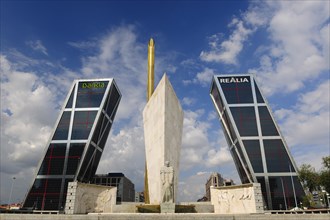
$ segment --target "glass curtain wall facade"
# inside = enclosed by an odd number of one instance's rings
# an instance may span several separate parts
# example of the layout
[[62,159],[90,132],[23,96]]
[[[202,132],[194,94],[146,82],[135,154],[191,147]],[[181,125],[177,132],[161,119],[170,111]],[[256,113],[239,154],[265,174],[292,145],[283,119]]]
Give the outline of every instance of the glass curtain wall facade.
[[211,87],[210,95],[220,119],[226,139],[240,177],[242,183],[249,183],[258,182],[261,184],[264,201],[266,207],[273,210],[288,209],[298,206],[305,194],[301,184],[298,179],[296,166],[282,135],[281,134],[265,98],[261,93],[252,74],[236,74],[234,75],[220,75],[214,76]]
[[66,195],[68,182],[76,181],[83,182],[89,182],[95,174],[113,122],[121,98],[121,94],[113,79],[94,79],[92,80],[78,80],[74,81],[67,97],[46,147],[45,152],[39,164],[35,179],[27,195],[23,204],[23,208],[31,208],[37,210],[63,210],[65,205]]

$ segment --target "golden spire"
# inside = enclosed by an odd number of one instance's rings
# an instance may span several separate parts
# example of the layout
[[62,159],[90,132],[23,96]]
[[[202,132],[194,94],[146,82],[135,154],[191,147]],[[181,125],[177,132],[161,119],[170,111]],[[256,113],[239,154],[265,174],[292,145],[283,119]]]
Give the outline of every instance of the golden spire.
[[[155,44],[153,39],[151,37],[148,46],[148,71],[147,90],[147,102],[148,102],[152,95],[154,91],[154,67],[155,57],[154,50]],[[149,192],[148,185],[148,178],[147,161],[145,164],[145,175],[144,182],[145,180],[144,189],[144,194],[145,204],[150,204]]]
[[147,101],[149,101],[149,100],[152,95],[154,91],[154,65],[155,59],[154,48],[155,44],[153,39],[151,37],[148,46],[148,73],[147,90]]

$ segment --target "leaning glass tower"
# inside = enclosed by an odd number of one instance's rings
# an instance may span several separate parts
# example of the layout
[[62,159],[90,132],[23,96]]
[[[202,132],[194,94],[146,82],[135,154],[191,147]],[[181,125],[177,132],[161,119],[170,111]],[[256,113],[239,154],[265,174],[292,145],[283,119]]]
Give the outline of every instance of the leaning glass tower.
[[72,85],[69,93],[62,108],[54,129],[46,146],[44,154],[39,164],[35,178],[23,204],[23,208],[32,208],[38,210],[63,210],[65,203],[68,182],[76,181],[83,182],[89,182],[95,174],[113,122],[121,97],[118,87],[113,79],[94,79],[92,80],[75,80]]
[[249,74],[237,74],[233,75],[218,75],[213,78],[210,94],[215,107],[218,113],[229,148],[237,169],[242,183],[248,183],[259,182],[261,185],[265,205],[269,209],[279,210],[280,209],[289,209],[298,206],[305,194],[297,175],[297,168],[284,139],[280,132],[279,128],[275,121],[271,111],[265,98],[261,93],[253,75]]

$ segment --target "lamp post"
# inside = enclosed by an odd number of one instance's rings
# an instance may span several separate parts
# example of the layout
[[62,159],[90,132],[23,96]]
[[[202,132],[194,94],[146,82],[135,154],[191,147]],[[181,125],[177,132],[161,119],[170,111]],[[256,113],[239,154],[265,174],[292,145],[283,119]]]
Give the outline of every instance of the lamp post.
[[8,205],[10,209],[11,201],[12,193],[14,184],[16,177],[13,177],[12,180],[11,188],[10,193]]

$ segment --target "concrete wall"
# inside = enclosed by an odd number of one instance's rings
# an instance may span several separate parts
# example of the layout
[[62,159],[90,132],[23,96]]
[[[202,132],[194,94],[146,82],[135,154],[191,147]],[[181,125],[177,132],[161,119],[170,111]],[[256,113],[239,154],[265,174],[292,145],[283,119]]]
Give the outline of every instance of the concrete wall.
[[96,212],[100,213],[105,212],[112,212],[111,207],[116,204],[116,198],[117,188],[115,187],[96,185],[92,184],[88,184],[77,182],[70,182],[68,185],[67,195],[65,209],[65,214],[83,214]]
[[235,214],[258,213],[263,213],[264,209],[263,208],[263,202],[261,190],[261,187],[259,183],[254,183],[252,184],[248,184],[229,186],[219,187],[215,188],[211,187],[211,202],[214,206],[215,213],[224,214]]
[[158,204],[162,201],[161,194],[160,170],[164,165],[165,161],[169,161],[171,166],[174,168],[174,201],[176,201],[179,167],[180,152],[182,139],[183,117],[183,112],[178,99],[165,73],[144,109],[143,114],[144,131],[146,154],[146,158],[148,174],[148,183],[150,202],[152,204]]
[[0,214],[0,220],[37,220],[41,219],[46,220],[105,220],[109,219],[114,220],[156,220],[196,220],[330,220],[330,214],[305,214],[301,215],[297,214],[287,215],[255,214],[249,215],[234,215],[226,214],[228,215],[214,214],[198,214],[200,213],[192,214],[132,214],[108,214],[104,213],[104,214],[73,215],[62,215],[22,214]]
[[214,213],[214,205],[211,204],[211,202],[182,202],[178,205],[194,205],[195,207],[195,211],[198,213]]

